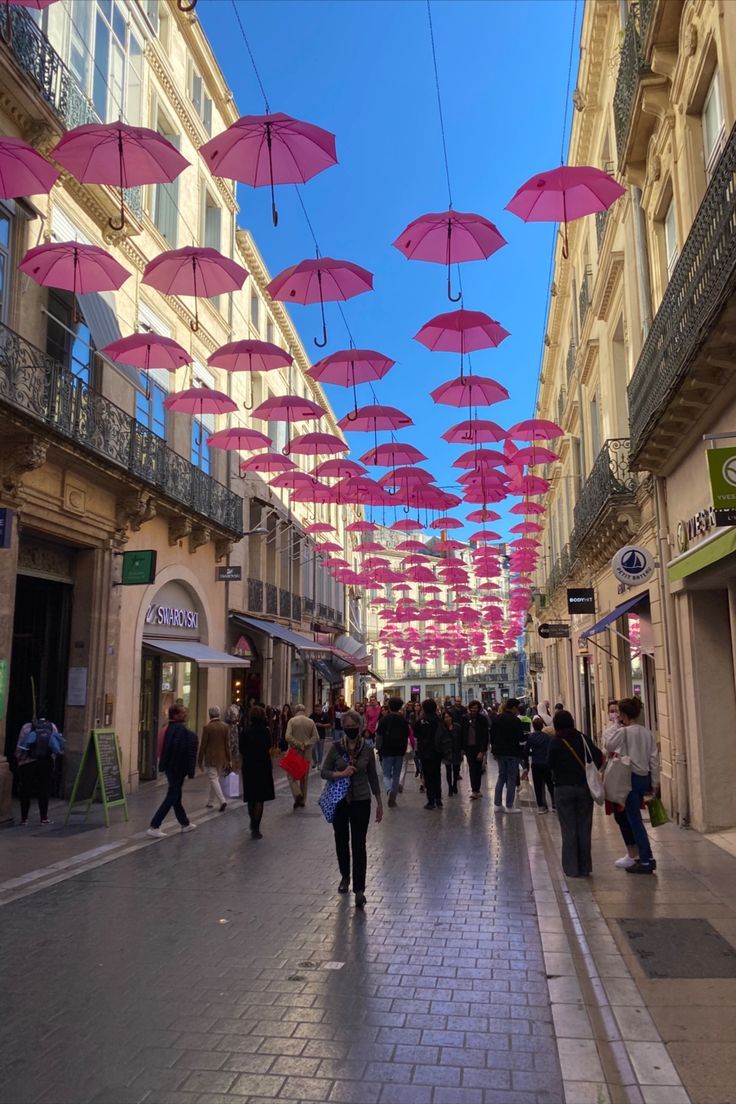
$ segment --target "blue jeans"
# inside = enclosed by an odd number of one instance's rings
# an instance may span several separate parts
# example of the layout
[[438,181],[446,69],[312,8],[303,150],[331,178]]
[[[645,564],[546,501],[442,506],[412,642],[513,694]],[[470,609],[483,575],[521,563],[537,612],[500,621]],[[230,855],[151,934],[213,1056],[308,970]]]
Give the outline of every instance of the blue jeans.
[[648,835],[643,823],[640,806],[642,797],[651,790],[651,775],[641,776],[632,772],[632,789],[625,802],[625,811],[628,822],[639,850],[639,861],[644,864],[650,863],[653,857]]
[[503,805],[503,787],[506,786],[506,802],[507,808],[513,808],[520,760],[516,757],[508,756],[499,756],[497,760],[499,769],[494,798],[494,803],[496,807]]
[[165,798],[151,821],[151,828],[160,828],[161,824],[172,807],[178,822],[183,827],[190,823],[182,804],[182,792],[185,776],[165,771],[168,783],[168,788]]
[[321,736],[315,743],[312,748],[312,762],[317,768],[321,767],[324,754],[325,738]]
[[383,767],[384,779],[387,791],[396,795],[399,789],[401,772],[403,764],[403,756],[383,756]]

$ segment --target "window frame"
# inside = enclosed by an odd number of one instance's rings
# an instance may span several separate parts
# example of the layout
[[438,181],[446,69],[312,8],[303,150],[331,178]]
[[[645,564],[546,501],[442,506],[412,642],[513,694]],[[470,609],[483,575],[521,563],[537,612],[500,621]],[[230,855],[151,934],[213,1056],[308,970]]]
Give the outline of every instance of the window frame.
[[[677,217],[674,196],[672,196],[665,210],[662,221],[663,233],[663,241],[665,268],[668,280],[671,279],[673,271],[679,257],[679,249],[677,237]],[[672,233],[672,250],[670,253],[670,226]]]
[[[104,122],[111,122],[122,116],[128,124],[142,125],[144,121],[144,79],[145,67],[143,63],[145,40],[130,10],[119,0],[108,0],[110,15],[105,12],[106,0],[87,0],[85,5],[73,6],[74,18],[69,15],[65,60],[78,84]],[[131,39],[138,45],[139,102],[135,114],[131,116],[129,94],[135,84],[130,77],[135,68],[132,60]],[[116,43],[119,47],[123,62],[120,77],[121,100],[118,100],[113,90],[113,60]],[[104,27],[107,37],[105,65],[97,55],[100,25]],[[117,20],[122,21],[125,41],[121,41],[116,29]],[[81,46],[77,51],[82,63],[77,65],[72,58],[72,50]],[[103,87],[106,110],[100,111]]]
[[[701,114],[701,127],[703,142],[704,161],[706,178],[709,183],[723,149],[726,138],[726,128],[719,70],[716,66],[711,79],[703,103]],[[717,105],[720,124],[709,150],[706,144],[706,120],[708,109],[714,99]]]
[[[199,71],[192,58],[188,56],[187,63],[187,96],[194,111],[208,136],[212,138],[213,126],[214,101],[207,91],[207,86],[204,78]],[[195,94],[195,82],[199,82],[199,98]],[[197,103],[200,96],[201,102]]]
[[14,269],[13,263],[15,224],[14,214],[4,203],[0,202],[0,220],[7,221],[7,245],[0,243],[0,323],[7,325],[10,312],[11,287]]

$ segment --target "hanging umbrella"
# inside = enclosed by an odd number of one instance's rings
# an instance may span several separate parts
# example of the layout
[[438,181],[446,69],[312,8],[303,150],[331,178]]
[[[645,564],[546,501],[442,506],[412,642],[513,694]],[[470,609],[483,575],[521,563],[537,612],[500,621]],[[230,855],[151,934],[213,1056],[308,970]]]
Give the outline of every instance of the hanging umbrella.
[[563,225],[563,256],[566,260],[569,254],[567,228],[569,222],[589,214],[606,210],[625,192],[624,188],[608,174],[597,168],[589,166],[561,166],[555,169],[534,175],[519,188],[505,208],[525,221],[538,221],[557,222]]
[[459,302],[462,296],[453,297],[451,290],[451,265],[455,263],[486,259],[507,243],[493,223],[482,216],[472,213],[461,213],[451,209],[440,213],[426,214],[412,221],[392,244],[410,260],[420,260],[444,264],[447,268],[447,296],[452,302]]
[[295,468],[292,470],[286,471],[276,475],[269,482],[270,486],[280,489],[286,489],[295,490],[300,487],[309,486],[314,486],[317,482],[312,476]]
[[133,126],[119,121],[108,123],[86,123],[66,132],[51,152],[53,158],[82,183],[118,186],[120,195],[120,224],[111,218],[107,221],[113,230],[122,230],[125,224],[125,210],[124,189],[135,186],[172,182],[190,163],[163,135],[147,127]]
[[417,583],[433,583],[435,578],[434,574],[429,568],[421,566],[410,568],[406,573],[406,578],[412,582]]
[[509,546],[514,549],[529,550],[533,550],[541,546],[542,542],[533,538],[527,537],[522,537],[512,541]]
[[393,441],[378,445],[374,448],[369,450],[360,458],[361,462],[373,466],[395,467],[402,464],[414,464],[428,459],[426,455],[414,446],[406,443]]
[[290,443],[289,436],[292,425],[298,422],[310,420],[317,420],[323,416],[324,412],[323,408],[314,402],[297,395],[272,396],[263,402],[251,413],[251,417],[264,421],[287,422],[287,441],[283,451],[286,456],[292,449],[294,443]]
[[498,347],[509,334],[501,325],[483,312],[461,309],[439,315],[427,322],[413,338],[433,351],[459,352],[461,356],[460,369],[462,375],[465,354],[476,350]]
[[363,553],[370,552],[381,552],[386,550],[384,545],[379,542],[368,539],[357,543],[354,547],[354,551]]
[[240,472],[253,472],[271,474],[282,473],[296,468],[295,462],[281,453],[266,452],[241,462],[240,467]]
[[332,501],[341,504],[372,505],[389,505],[392,500],[385,490],[372,480],[366,477],[358,476],[342,480],[332,487]]
[[420,531],[424,528],[419,521],[411,519],[403,519],[393,523],[390,527],[391,530],[399,532],[409,532]]
[[193,359],[179,343],[169,337],[149,332],[131,334],[127,337],[118,339],[99,350],[100,353],[114,361],[148,371],[160,369],[172,371],[191,363]]
[[59,176],[59,172],[34,148],[18,137],[0,136],[0,199],[9,199],[49,193]]
[[282,113],[243,116],[224,131],[200,147],[200,152],[213,174],[256,187],[270,186],[273,225],[278,226],[278,212],[276,207],[274,184],[304,183],[323,170],[337,163],[335,136],[322,128]]
[[183,391],[168,395],[164,401],[164,406],[168,409],[176,412],[196,415],[229,413],[237,409],[237,404],[225,393],[210,388],[194,386]]
[[508,455],[506,459],[510,463],[515,466],[526,466],[530,467],[548,464],[555,462],[560,458],[558,454],[537,444],[530,447],[518,449]]
[[272,444],[271,438],[259,431],[241,426],[236,426],[221,430],[207,438],[207,445],[211,447],[234,451],[254,451],[267,448]]
[[429,484],[434,482],[434,478],[430,473],[419,467],[406,466],[394,469],[379,479],[379,484],[386,488],[394,488],[419,484]]
[[[371,405],[360,408],[351,418],[344,417],[338,423],[339,428],[356,432],[374,432],[388,430],[395,430],[408,427],[414,424],[411,418],[396,408],[382,405]],[[369,463],[366,458],[362,457],[363,462]]]
[[323,554],[338,552],[342,552],[343,548],[341,544],[334,541],[324,541],[315,544],[315,548],[318,553]]
[[323,479],[328,478],[343,479],[352,476],[363,475],[367,475],[367,471],[361,464],[345,458],[324,460],[313,469],[313,474],[318,478]]
[[427,554],[427,545],[420,541],[413,539],[408,539],[397,544],[395,550],[403,552],[414,552]]
[[515,424],[507,433],[508,439],[532,442],[550,440],[564,436],[565,432],[562,428],[549,420],[539,419],[529,419]]
[[199,297],[207,298],[240,289],[248,275],[248,271],[236,262],[210,247],[188,247],[166,251],[146,264],[141,282],[165,294],[193,296],[195,300],[195,318],[189,323],[193,333],[199,329],[197,301]]
[[501,534],[491,530],[481,530],[472,534],[468,539],[470,543],[486,543],[501,540]]
[[314,457],[335,455],[349,451],[349,447],[343,439],[335,435],[320,431],[314,431],[295,436],[291,443],[291,451],[300,454]]
[[375,523],[365,520],[358,520],[345,526],[345,531],[355,533],[375,531],[378,527]]
[[509,529],[510,533],[518,534],[539,533],[544,531],[544,525],[529,521],[525,521],[516,524]]
[[208,364],[212,367],[232,372],[265,372],[290,366],[293,361],[292,355],[274,343],[251,339],[245,339],[229,343],[219,348],[208,357]]
[[291,497],[292,503],[309,503],[314,505],[321,504],[328,504],[332,501],[329,487],[315,480],[315,484],[301,484],[292,492]]
[[509,398],[509,393],[504,386],[489,378],[476,375],[461,376],[457,378],[446,382],[433,390],[431,396],[434,402],[458,407],[465,406],[469,408],[473,405],[490,405]]
[[462,542],[454,539],[447,539],[443,540],[437,540],[432,542],[432,549],[438,551],[459,551],[464,549],[468,546]]
[[435,530],[445,530],[461,528],[463,527],[463,523],[459,520],[448,516],[449,517],[441,517],[435,520],[430,524],[429,528]]
[[478,419],[471,419],[456,424],[443,434],[442,438],[449,443],[465,443],[471,440],[474,444],[489,443],[500,443],[507,436],[506,431],[490,420]]
[[352,389],[355,413],[357,411],[357,385],[382,379],[396,362],[382,354],[371,350],[360,350],[351,348],[330,354],[308,369],[307,374],[321,383],[333,384]]
[[494,521],[501,520],[501,515],[492,510],[482,509],[470,512],[467,516],[467,521],[476,523],[482,523],[486,521]]
[[335,531],[336,527],[330,523],[324,522],[315,522],[306,526],[304,532],[308,535],[313,535],[326,533]]
[[518,515],[543,515],[546,511],[546,507],[542,504],[527,500],[525,500],[510,507],[509,512]]
[[508,485],[508,493],[514,495],[540,495],[545,493],[551,485],[549,481],[537,476],[527,475],[515,477]]
[[305,305],[320,302],[323,332],[322,340],[314,339],[318,348],[327,345],[327,333],[324,309],[324,303],[328,301],[344,301],[373,289],[373,274],[352,262],[319,256],[313,259],[306,259],[284,270],[271,280],[266,289],[272,300],[288,303],[296,302]]
[[19,270],[41,285],[68,290],[75,296],[92,292],[118,290],[130,275],[107,251],[98,246],[74,242],[53,242],[32,248],[25,255],[19,265]]
[[453,462],[453,467],[466,468],[477,468],[484,465],[491,467],[504,465],[508,459],[501,451],[481,448],[475,448],[465,452]]

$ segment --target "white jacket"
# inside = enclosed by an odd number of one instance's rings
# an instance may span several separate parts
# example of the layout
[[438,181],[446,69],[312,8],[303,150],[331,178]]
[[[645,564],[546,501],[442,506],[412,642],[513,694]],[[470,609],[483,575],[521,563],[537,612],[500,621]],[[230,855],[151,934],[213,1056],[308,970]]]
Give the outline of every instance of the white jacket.
[[605,739],[605,749],[608,754],[615,752],[629,756],[633,773],[643,776],[651,774],[653,788],[658,786],[660,773],[659,756],[655,738],[651,731],[644,726],[635,723],[628,726],[621,726]]

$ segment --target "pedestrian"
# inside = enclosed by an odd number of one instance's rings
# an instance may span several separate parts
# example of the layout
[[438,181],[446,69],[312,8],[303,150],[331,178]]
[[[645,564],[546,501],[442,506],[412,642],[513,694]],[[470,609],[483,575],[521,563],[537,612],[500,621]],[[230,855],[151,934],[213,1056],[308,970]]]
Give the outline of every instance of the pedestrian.
[[531,731],[532,723],[527,705],[524,702],[520,707],[518,716],[526,737],[529,733]]
[[521,778],[529,777],[525,766],[527,757],[524,731],[518,717],[519,703],[517,699],[511,698],[505,702],[503,710],[492,719],[490,735],[491,750],[498,763],[498,776],[494,797],[494,809],[499,812],[503,811],[503,791],[506,787],[506,813],[519,813],[521,808],[515,808],[514,804],[520,765],[523,761],[525,768]]
[[332,743],[326,755],[321,774],[326,781],[334,781],[341,778],[350,778],[351,784],[347,794],[336,807],[333,823],[337,859],[341,877],[337,892],[348,894],[350,887],[352,853],[352,883],[356,908],[364,908],[366,901],[365,895],[367,864],[366,840],[373,794],[376,800],[376,824],[380,823],[383,816],[382,794],[376,767],[375,753],[361,736],[359,715],[354,710],[345,710],[342,715],[342,738]]
[[641,807],[646,796],[655,792],[659,785],[659,757],[655,738],[651,731],[641,723],[643,704],[640,697],[621,699],[618,704],[618,717],[621,727],[606,740],[606,753],[618,752],[631,758],[631,789],[625,803],[625,813],[638,850],[638,858],[633,864],[625,866],[626,872],[636,874],[651,874],[656,868],[648,835],[641,816]]
[[562,839],[562,868],[567,877],[586,877],[592,873],[591,839],[594,802],[587,783],[585,766],[586,758],[591,758],[599,769],[604,758],[596,745],[576,729],[572,715],[567,710],[558,710],[553,717],[554,735],[551,739],[548,763],[554,782],[554,793]]
[[401,712],[403,701],[398,697],[391,697],[389,701],[389,715],[379,721],[376,737],[383,768],[384,780],[388,797],[388,806],[392,808],[396,807],[401,780],[401,774],[405,756],[409,742],[409,724]]
[[324,753],[324,749],[326,736],[329,725],[329,718],[324,712],[317,702],[315,703],[311,718],[314,723],[318,733],[318,738],[312,748],[312,764],[315,769],[320,770]]
[[221,720],[219,707],[209,707],[208,714],[210,719],[208,724],[204,726],[198,754],[198,767],[206,773],[209,780],[208,798],[206,808],[212,808],[217,802],[220,812],[226,811],[227,803],[220,784],[220,776],[233,770],[230,748],[230,726]]
[[549,699],[545,699],[537,709],[537,715],[540,716],[543,721],[545,727],[552,727],[552,713]]
[[240,770],[239,751],[239,738],[242,725],[243,715],[243,710],[238,702],[233,702],[226,711],[224,718],[229,727],[229,749],[231,769],[236,772]]
[[447,745],[446,753],[443,758],[448,786],[448,796],[457,795],[458,791],[457,786],[459,780],[462,755],[462,745],[461,726],[456,722],[450,709],[444,709],[442,716],[442,735]]
[[197,759],[197,735],[186,726],[188,711],[184,704],[175,704],[169,708],[169,723],[166,730],[158,769],[166,774],[168,785],[166,796],[152,819],[147,835],[156,838],[166,837],[160,826],[172,807],[182,832],[195,830],[197,825],[190,821],[182,804],[182,793],[184,781],[187,777],[194,779]]
[[44,717],[40,717],[22,726],[16,747],[17,771],[16,775],[21,807],[21,826],[27,826],[31,802],[34,795],[38,803],[40,823],[44,825],[50,824],[48,816],[49,795],[55,757],[64,752],[64,740],[54,723]]
[[367,732],[375,741],[379,721],[382,713],[381,706],[378,704],[376,696],[371,696],[365,709],[366,726]]
[[274,800],[275,796],[273,779],[272,758],[270,752],[270,735],[268,730],[265,711],[262,707],[255,705],[250,708],[246,723],[241,730],[239,744],[243,783],[243,801],[246,802],[250,819],[250,830],[252,839],[261,839],[260,826],[263,814],[265,802]]
[[552,811],[556,811],[553,783],[548,761],[552,738],[546,731],[543,718],[538,714],[532,720],[532,731],[527,737],[527,749],[530,754],[532,779],[538,813],[547,813],[549,809],[546,798],[546,790],[550,794]]
[[484,761],[487,754],[489,743],[489,719],[481,713],[480,703],[476,700],[469,703],[468,712],[462,724],[462,749],[468,764],[468,771],[471,788],[470,800],[477,800],[481,795],[481,787]]
[[[621,869],[625,869],[635,864],[639,858],[639,850],[623,804],[618,804],[605,800],[605,815],[612,815],[618,826],[626,849],[626,855],[615,861],[614,865]],[[617,699],[609,699],[607,706],[607,724],[602,734],[602,744],[606,757],[610,758],[614,750],[608,748],[608,740],[622,727],[619,718],[619,704]]]
[[415,722],[414,728],[417,744],[417,753],[420,759],[424,786],[427,798],[424,808],[430,810],[442,807],[441,778],[441,759],[440,726],[436,702],[432,699],[427,699],[422,703],[420,719]]
[[288,775],[289,784],[294,800],[293,809],[303,808],[306,802],[309,778],[309,766],[312,748],[319,738],[319,733],[313,720],[306,716],[306,711],[303,704],[297,704],[294,708],[294,714],[288,722],[285,732],[285,739],[287,746],[297,752],[307,763],[307,770],[301,780],[295,779],[292,775]]
[[454,703],[451,708],[455,722],[461,725],[468,711],[462,702],[462,698],[458,696],[455,699]]

